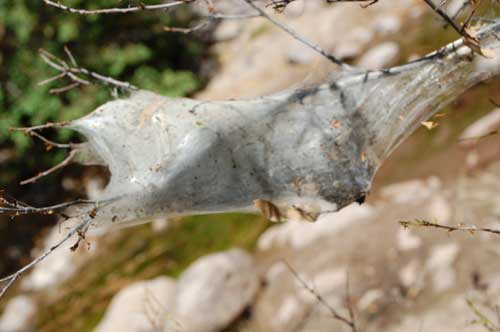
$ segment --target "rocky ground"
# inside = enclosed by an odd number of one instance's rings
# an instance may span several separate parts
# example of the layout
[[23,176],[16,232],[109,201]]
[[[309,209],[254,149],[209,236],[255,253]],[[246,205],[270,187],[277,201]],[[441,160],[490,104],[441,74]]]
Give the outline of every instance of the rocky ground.
[[[160,331],[250,331],[254,332],[321,331],[351,331],[350,327],[332,316],[332,310],[347,319],[351,308],[358,331],[500,331],[497,307],[500,302],[499,264],[500,244],[498,235],[479,232],[463,232],[421,227],[403,228],[398,221],[427,220],[450,226],[466,224],[500,229],[500,181],[499,136],[490,136],[473,145],[457,143],[460,135],[477,136],[500,127],[500,121],[489,99],[500,100],[500,80],[496,79],[468,92],[435,119],[439,126],[430,131],[423,127],[401,146],[380,170],[367,203],[352,205],[315,223],[292,223],[270,225],[260,217],[235,215],[202,217],[171,221],[159,220],[152,224],[90,238],[90,250],[82,245],[77,253],[62,249],[27,276],[1,305],[0,332],[45,331],[155,332]],[[417,0],[383,1],[365,10],[354,4],[327,6],[319,1],[297,1],[278,17],[317,43],[355,63],[374,69],[402,62],[431,50],[454,38],[453,31],[441,29],[441,24]],[[222,22],[215,35],[220,41],[213,50],[220,63],[218,72],[199,97],[210,99],[248,97],[274,92],[291,85],[317,81],[333,66],[263,20]],[[46,239],[47,246],[61,236],[57,228]]]

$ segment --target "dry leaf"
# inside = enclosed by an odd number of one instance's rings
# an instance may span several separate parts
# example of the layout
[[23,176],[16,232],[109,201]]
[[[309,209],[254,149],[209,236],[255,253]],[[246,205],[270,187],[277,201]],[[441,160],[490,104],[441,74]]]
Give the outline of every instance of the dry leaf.
[[266,200],[258,199],[254,201],[255,207],[259,209],[262,213],[265,218],[271,221],[277,222],[282,220],[280,210],[271,202]]
[[468,46],[474,52],[481,55],[486,58],[494,58],[496,57],[496,53],[494,50],[482,47],[478,38],[477,38],[475,29],[471,28],[465,28],[464,31],[464,44]]
[[341,124],[339,120],[332,120],[331,123],[330,123],[333,128],[339,128]]
[[429,121],[424,121],[420,123],[429,130],[431,130],[435,128],[440,124],[435,122]]

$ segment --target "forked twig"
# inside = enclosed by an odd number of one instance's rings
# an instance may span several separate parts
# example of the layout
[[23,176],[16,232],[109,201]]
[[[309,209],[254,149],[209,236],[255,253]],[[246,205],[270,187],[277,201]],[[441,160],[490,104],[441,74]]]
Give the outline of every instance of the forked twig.
[[42,207],[34,207],[26,204],[10,197],[6,198],[4,193],[0,192],[0,213],[12,213],[17,215],[40,214],[51,214],[59,210],[65,209],[72,206],[81,205],[88,205],[97,204],[97,201],[91,200],[79,199],[50,206]]
[[79,221],[81,222],[73,228],[60,240],[43,253],[21,268],[14,273],[0,279],[0,283],[6,283],[0,290],[0,298],[4,295],[7,290],[13,285],[15,281],[21,277],[24,273],[42,261],[51,254],[69,239],[74,235],[79,233],[79,232],[84,234],[88,229],[93,219],[89,216],[85,216],[83,220]]
[[77,75],[82,75],[94,80],[94,81],[126,90],[138,90],[138,88],[131,83],[117,80],[111,77],[105,76],[80,66],[76,62],[75,58],[67,47],[63,48],[72,65],[67,62],[47,51],[43,49],[39,49],[39,53],[42,59],[51,67],[60,72],[60,73],[39,83],[39,85],[44,85],[63,78],[65,77],[69,78],[72,83],[69,84],[60,88],[51,89],[50,92],[55,94],[65,92],[81,85],[89,85],[92,83],[87,79],[83,79]]

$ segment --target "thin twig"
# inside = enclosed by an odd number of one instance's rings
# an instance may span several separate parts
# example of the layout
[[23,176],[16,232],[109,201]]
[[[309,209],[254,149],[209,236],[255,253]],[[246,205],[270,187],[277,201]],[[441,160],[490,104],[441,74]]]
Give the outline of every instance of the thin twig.
[[473,234],[476,232],[485,232],[500,235],[500,230],[496,229],[479,227],[475,225],[465,225],[461,224],[454,226],[443,225],[433,221],[429,221],[417,219],[413,221],[398,221],[404,228],[412,227],[410,226],[417,227],[427,227],[443,229],[449,232],[457,231],[466,232]]
[[7,290],[13,285],[13,283],[27,271],[42,261],[51,254],[63,244],[74,235],[80,232],[85,233],[90,225],[93,219],[87,215],[80,223],[73,228],[59,241],[54,245],[20,269],[4,278],[0,279],[0,283],[6,283],[0,291],[0,298],[4,295]]
[[342,61],[338,58],[322,49],[321,47],[308,40],[293,30],[269,15],[262,9],[256,5],[250,0],[242,0],[244,1],[255,10],[264,18],[287,33],[295,39],[304,44],[331,61],[344,69],[352,70],[353,68],[347,64]]
[[64,5],[59,2],[55,2],[50,0],[43,0],[46,5],[54,7],[70,13],[85,15],[108,14],[120,14],[143,11],[156,11],[165,10],[181,5],[189,3],[196,0],[183,0],[177,1],[154,5],[145,5],[131,6],[124,8],[108,8],[92,10],[83,9],[75,8]]
[[71,150],[68,156],[60,163],[44,171],[37,174],[37,175],[25,180],[21,181],[19,185],[24,185],[32,183],[58,170],[63,168],[69,164],[73,159],[77,153],[79,151],[77,150]]
[[92,200],[78,199],[73,201],[61,203],[55,205],[43,207],[34,207],[21,202],[16,200],[13,202],[11,202],[7,199],[1,196],[0,192],[0,204],[6,206],[0,206],[0,213],[14,213],[18,215],[37,214],[51,214],[55,211],[65,209],[72,206],[79,205],[86,205],[97,204],[97,201]]
[[55,142],[51,140],[50,140],[38,133],[34,127],[32,128],[9,128],[10,131],[19,131],[23,132],[27,135],[35,137],[39,139],[46,144],[49,149],[53,147],[62,148],[66,149],[67,148],[73,148],[77,146],[79,144],[71,143],[68,144]]
[[66,61],[43,49],[38,50],[42,59],[51,67],[60,72],[61,73],[39,83],[40,85],[49,83],[61,78],[68,77],[72,82],[71,84],[58,88],[54,88],[49,91],[52,93],[61,93],[72,89],[80,85],[90,85],[91,82],[78,76],[78,75],[82,75],[104,84],[114,86],[126,90],[138,90],[138,87],[135,86],[128,82],[120,81],[89,70],[83,67],[77,65],[75,58],[69,49],[65,45],[64,50],[71,64],[70,66]]
[[187,34],[200,30],[204,28],[210,24],[209,20],[205,20],[200,22],[194,26],[190,28],[172,27],[163,27],[164,31],[169,32],[173,32]]
[[451,19],[445,11],[441,9],[441,7],[434,4],[432,0],[424,0],[424,1],[429,7],[446,21],[456,32],[462,36],[464,36],[463,29],[464,28],[459,26],[453,21],[455,20]]
[[[339,314],[324,298],[321,294],[320,294],[303,279],[300,275],[286,260],[282,260],[282,261],[292,274],[297,281],[301,284],[301,286],[314,296],[318,302],[326,308],[330,313],[333,318],[349,326],[352,332],[356,332],[357,330],[355,322]],[[349,314],[351,318],[354,318],[354,314],[352,312],[352,308],[349,308]],[[350,305],[347,306],[350,307]]]

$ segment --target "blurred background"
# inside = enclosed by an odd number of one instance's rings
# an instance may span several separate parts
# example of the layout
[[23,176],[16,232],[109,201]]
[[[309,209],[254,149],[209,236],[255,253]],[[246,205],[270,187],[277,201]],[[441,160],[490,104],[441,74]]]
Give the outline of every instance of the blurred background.
[[[448,224],[465,223],[500,228],[500,135],[491,135],[472,144],[460,144],[459,138],[469,133],[479,136],[500,128],[500,79],[496,78],[471,89],[430,120],[439,125],[431,130],[423,126],[395,152],[378,173],[366,205],[349,207],[321,223],[272,225],[259,216],[236,214],[201,216],[178,220],[159,219],[149,224],[95,236],[73,253],[64,248],[24,278],[0,300],[0,332],[29,331],[304,331],[349,330],[297,282],[297,277],[282,263],[284,259],[342,315],[349,315],[344,300],[348,282],[350,303],[357,313],[356,320],[362,331],[462,331],[500,329],[495,310],[500,289],[498,280],[500,247],[496,237],[421,229],[403,230],[397,221],[421,218]],[[294,85],[315,83],[334,69],[332,65],[263,19],[214,21],[191,34],[165,32],[165,27],[195,27],[204,11],[199,5],[183,5],[169,11],[114,15],[75,15],[48,6],[38,0],[0,1],[0,187],[17,199],[39,207],[94,194],[105,186],[109,176],[105,168],[72,166],[28,185],[20,187],[19,182],[64,160],[64,150],[47,150],[43,144],[9,128],[76,119],[114,97],[107,87],[91,86],[57,95],[48,93],[54,85],[41,86],[36,83],[57,74],[38,57],[40,47],[62,57],[67,45],[81,66],[165,95],[215,99],[243,98],[268,94]],[[420,0],[381,1],[363,10],[358,4],[329,4],[320,0],[296,0],[274,16],[346,61],[372,70],[403,63],[437,49],[458,36]],[[61,236],[54,216],[31,216],[15,218],[0,217],[0,275],[11,273]],[[65,5],[88,9],[135,5],[140,1],[96,0],[66,0]],[[247,13],[248,5],[238,0],[208,0],[218,13]],[[484,1],[476,14],[491,18],[500,15],[497,1]],[[46,132],[49,138],[61,142],[78,141],[82,138],[63,130]],[[449,1],[444,8],[452,13],[468,1]]]

